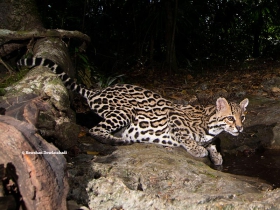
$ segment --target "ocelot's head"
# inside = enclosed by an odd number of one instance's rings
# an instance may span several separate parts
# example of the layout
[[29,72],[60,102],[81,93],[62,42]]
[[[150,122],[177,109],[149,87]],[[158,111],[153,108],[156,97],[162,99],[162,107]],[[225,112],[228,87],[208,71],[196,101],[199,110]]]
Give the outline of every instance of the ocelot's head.
[[212,122],[216,124],[215,126],[210,126],[210,133],[218,135],[223,130],[229,133],[234,136],[240,135],[238,134],[243,131],[243,127],[242,123],[244,122],[245,118],[245,114],[246,108],[249,102],[247,98],[241,101],[239,104],[230,102],[229,104],[225,98],[218,98],[216,102],[216,110],[215,121],[217,122]]

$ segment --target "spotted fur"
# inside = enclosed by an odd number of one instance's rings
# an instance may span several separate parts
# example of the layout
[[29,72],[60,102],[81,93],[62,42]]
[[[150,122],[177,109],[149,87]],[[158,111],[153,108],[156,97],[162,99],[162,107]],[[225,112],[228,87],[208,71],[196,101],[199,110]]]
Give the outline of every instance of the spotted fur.
[[[103,143],[118,144],[130,144],[135,142],[154,143],[172,147],[177,147],[181,146],[186,149],[189,153],[196,157],[204,157],[209,154],[210,158],[215,165],[222,165],[222,156],[217,151],[215,146],[211,144],[212,139],[221,132],[225,131],[235,136],[242,132],[243,128],[242,124],[245,119],[245,110],[250,100],[245,99],[238,104],[234,103],[228,103],[226,99],[222,98],[218,98],[215,105],[206,107],[200,106],[186,106],[175,104],[154,92],[138,86],[126,84],[120,84],[97,91],[84,88],[77,84],[56,64],[49,59],[39,58],[29,58],[18,61],[18,65],[31,67],[38,66],[44,66],[48,68],[58,75],[64,83],[67,88],[77,92],[86,98],[91,109],[104,119],[98,125],[90,129],[89,132],[92,136]],[[121,136],[114,135],[121,130]]]

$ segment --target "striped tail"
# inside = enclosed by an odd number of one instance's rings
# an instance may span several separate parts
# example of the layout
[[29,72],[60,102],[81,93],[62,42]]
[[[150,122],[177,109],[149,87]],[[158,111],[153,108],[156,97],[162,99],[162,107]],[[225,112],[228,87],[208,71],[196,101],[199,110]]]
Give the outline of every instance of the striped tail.
[[37,58],[30,58],[20,59],[17,63],[18,66],[27,66],[28,68],[32,68],[38,66],[43,66],[48,68],[53,72],[58,75],[58,76],[62,81],[66,87],[67,88],[73,91],[75,91],[82,95],[83,97],[88,98],[88,97],[92,92],[92,90],[89,90],[76,83],[73,79],[68,76],[59,65],[50,60],[49,59],[36,57]]

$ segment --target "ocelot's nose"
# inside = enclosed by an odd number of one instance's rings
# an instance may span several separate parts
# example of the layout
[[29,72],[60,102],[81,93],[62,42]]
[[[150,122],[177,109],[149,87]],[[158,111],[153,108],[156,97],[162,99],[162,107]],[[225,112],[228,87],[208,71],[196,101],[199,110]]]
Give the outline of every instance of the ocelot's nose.
[[236,126],[236,129],[239,131],[237,132],[242,132],[243,128],[242,126]]

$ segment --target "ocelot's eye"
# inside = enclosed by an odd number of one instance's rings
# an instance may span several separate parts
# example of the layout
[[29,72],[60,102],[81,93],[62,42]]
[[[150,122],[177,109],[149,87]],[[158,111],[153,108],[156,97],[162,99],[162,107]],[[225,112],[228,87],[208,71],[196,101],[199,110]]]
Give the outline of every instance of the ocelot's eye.
[[245,116],[241,116],[241,121],[243,122],[245,120]]
[[226,118],[230,121],[234,121],[234,117],[233,116],[229,116]]

